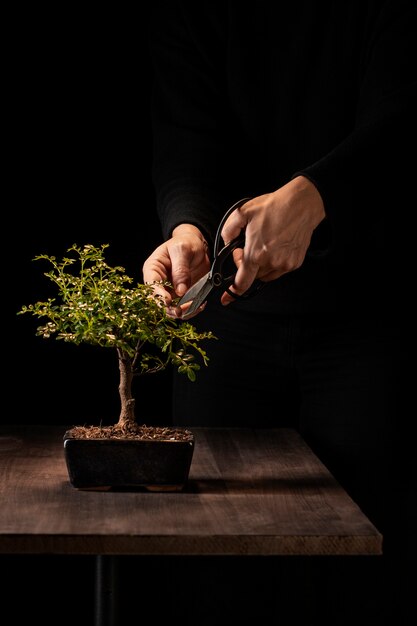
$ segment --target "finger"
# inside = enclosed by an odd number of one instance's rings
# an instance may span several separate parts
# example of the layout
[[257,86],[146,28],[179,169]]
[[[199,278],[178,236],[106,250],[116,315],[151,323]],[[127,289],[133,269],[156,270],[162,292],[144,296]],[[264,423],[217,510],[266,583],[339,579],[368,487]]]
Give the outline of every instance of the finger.
[[181,310],[181,314],[177,316],[184,320],[192,319],[194,317],[199,314],[205,309],[207,302],[204,302],[200,307],[190,314],[187,312],[191,305],[191,303],[188,303],[179,307]]
[[168,254],[164,246],[159,246],[146,260],[143,265],[142,270],[143,278],[145,283],[152,283],[167,280],[171,267],[171,262]]
[[182,318],[183,313],[181,307],[179,306],[167,306],[166,311],[168,317],[175,319]]
[[[229,290],[223,293],[221,299],[221,303],[224,305],[228,305],[248,290],[257,277],[259,268],[257,265],[248,263],[243,260],[236,273],[233,283],[229,288]],[[236,293],[236,297],[232,296]]]
[[166,272],[161,272],[159,268],[153,263],[145,262],[142,273],[143,275],[143,279],[145,284],[150,284],[154,283],[159,282],[166,279]]
[[227,219],[222,229],[221,234],[222,238],[225,243],[229,242],[235,238],[240,235],[241,231],[246,227],[248,222],[247,217],[244,211],[243,212],[243,207],[239,207],[239,208],[232,212],[230,216]]
[[176,307],[172,304],[173,300],[172,293],[171,295],[170,291],[160,284],[158,283],[144,283],[152,286],[152,293],[154,298],[161,306],[166,308],[166,312],[172,317],[177,317],[175,310]]

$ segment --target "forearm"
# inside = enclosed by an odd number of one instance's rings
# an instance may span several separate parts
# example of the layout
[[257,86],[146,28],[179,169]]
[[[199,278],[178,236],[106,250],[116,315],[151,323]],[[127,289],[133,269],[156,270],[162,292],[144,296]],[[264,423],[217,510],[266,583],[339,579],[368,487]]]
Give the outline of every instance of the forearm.
[[368,45],[363,54],[363,66],[358,92],[358,103],[350,134],[320,159],[297,172],[309,178],[316,186],[322,196],[334,237],[348,244],[359,232],[369,236],[369,231],[389,215],[397,200],[398,192],[407,176],[413,173],[407,143],[414,145],[417,139],[416,132],[415,112],[417,108],[416,74],[413,60],[417,51],[413,16],[417,11],[408,3],[387,2],[369,38]]
[[[165,239],[171,236],[173,231],[179,224],[186,223],[196,226],[208,241],[212,240],[224,208],[220,181],[224,171],[223,130],[219,121],[224,102],[218,86],[219,76],[222,70],[221,47],[213,34],[211,23],[213,19],[217,22],[221,8],[207,4],[194,7],[189,3],[184,10],[182,3],[165,2],[159,12],[157,4],[151,24],[150,48],[154,69],[154,78],[152,94],[153,162],[152,177],[157,196],[157,208]],[[205,41],[205,49],[201,50],[200,41]],[[196,10],[198,17],[192,16]]]

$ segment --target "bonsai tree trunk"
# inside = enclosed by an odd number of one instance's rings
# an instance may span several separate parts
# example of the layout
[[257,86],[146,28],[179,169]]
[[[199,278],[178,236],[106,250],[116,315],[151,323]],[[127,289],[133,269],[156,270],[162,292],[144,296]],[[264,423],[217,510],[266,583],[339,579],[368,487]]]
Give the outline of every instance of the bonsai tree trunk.
[[136,420],[135,415],[135,400],[132,394],[133,368],[133,363],[131,358],[122,350],[118,349],[118,357],[120,377],[119,384],[119,391],[121,406],[121,410],[118,422],[118,426],[124,431],[128,430],[131,425],[135,424]]

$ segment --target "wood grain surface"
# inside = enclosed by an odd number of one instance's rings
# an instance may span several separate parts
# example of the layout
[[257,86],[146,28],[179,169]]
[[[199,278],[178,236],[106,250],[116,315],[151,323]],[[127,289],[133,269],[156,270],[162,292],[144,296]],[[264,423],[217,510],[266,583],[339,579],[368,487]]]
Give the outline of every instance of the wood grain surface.
[[179,493],[154,493],[138,491],[92,491],[75,489],[69,484],[63,449],[63,434],[67,428],[60,426],[1,426],[0,431],[0,552],[19,554],[79,554],[124,555],[145,554],[174,555],[344,555],[352,554],[377,555],[382,553],[382,536],[295,431],[288,429],[216,429],[193,428],[196,444],[189,480],[185,490]]

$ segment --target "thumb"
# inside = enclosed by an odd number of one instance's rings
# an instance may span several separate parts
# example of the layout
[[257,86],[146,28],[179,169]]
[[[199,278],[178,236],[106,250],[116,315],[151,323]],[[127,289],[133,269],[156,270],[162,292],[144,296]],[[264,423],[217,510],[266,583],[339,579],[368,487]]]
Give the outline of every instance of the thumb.
[[172,267],[172,283],[174,287],[175,292],[179,297],[183,296],[189,287],[191,283],[190,277],[191,273],[189,268],[183,264],[175,266],[174,264]]
[[180,297],[186,293],[191,284],[191,269],[184,256],[182,254],[181,256],[174,254],[171,259],[172,263],[172,268],[171,272],[172,278],[172,282],[175,293]]

